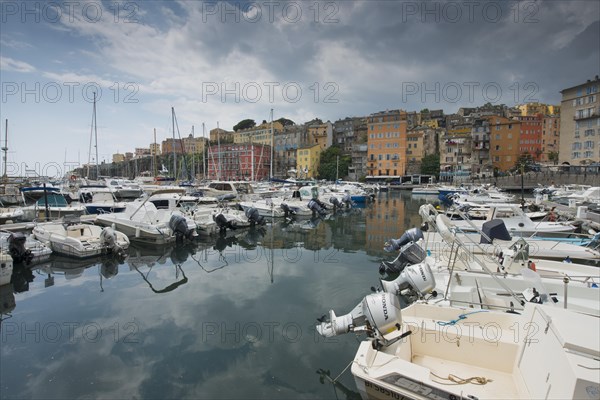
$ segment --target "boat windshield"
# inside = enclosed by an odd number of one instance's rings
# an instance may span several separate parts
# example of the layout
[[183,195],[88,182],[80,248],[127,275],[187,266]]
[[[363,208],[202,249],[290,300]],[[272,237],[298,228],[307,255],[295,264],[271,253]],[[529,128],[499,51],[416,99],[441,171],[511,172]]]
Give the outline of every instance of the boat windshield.
[[[47,194],[47,202],[48,206],[55,207],[65,207],[68,205],[66,200],[64,196],[53,194]],[[37,201],[37,205],[41,206],[45,206],[46,202],[44,196]]]

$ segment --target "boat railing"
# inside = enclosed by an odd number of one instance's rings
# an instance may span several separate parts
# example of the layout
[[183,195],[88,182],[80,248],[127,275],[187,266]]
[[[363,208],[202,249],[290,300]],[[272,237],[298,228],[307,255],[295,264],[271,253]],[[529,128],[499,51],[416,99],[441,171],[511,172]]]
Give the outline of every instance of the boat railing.
[[[451,244],[451,253],[448,265],[450,269],[450,277],[452,278],[456,261],[458,257],[458,253],[459,249],[471,254],[472,260],[512,297],[520,304],[524,304],[523,298],[518,296],[502,279],[492,272],[482,260],[470,251],[467,247],[445,223],[444,218],[450,221],[446,216],[438,213],[434,221],[430,220],[433,224],[435,228],[445,240]],[[478,248],[484,255],[486,253],[479,243],[472,239],[470,235],[464,235],[468,240]],[[489,239],[489,237],[479,230],[470,220],[466,219],[463,212],[463,216],[476,230]],[[443,298],[447,299],[448,292],[452,279],[449,279],[445,293]],[[500,270],[503,267],[498,260],[494,260]],[[454,252],[454,259],[452,260]],[[451,260],[452,264],[450,265]]]

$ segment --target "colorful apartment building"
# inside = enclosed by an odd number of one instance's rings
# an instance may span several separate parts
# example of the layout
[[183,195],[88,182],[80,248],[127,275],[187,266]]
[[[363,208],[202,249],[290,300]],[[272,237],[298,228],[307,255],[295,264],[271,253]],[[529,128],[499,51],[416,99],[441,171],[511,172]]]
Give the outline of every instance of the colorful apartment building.
[[480,177],[488,177],[493,175],[493,167],[490,158],[490,129],[489,120],[485,118],[478,118],[473,121],[472,131],[471,135],[472,139],[471,174]]
[[149,145],[150,153],[153,155],[160,155],[161,153],[161,148],[159,143],[152,143]]
[[235,144],[246,143],[255,143],[270,146],[273,142],[273,134],[272,130],[275,131],[275,135],[283,130],[283,125],[279,122],[266,122],[255,127],[238,131],[233,134],[233,141]]
[[168,138],[162,141],[162,151],[161,149],[162,154],[173,154],[171,153],[179,154],[183,154],[185,151],[185,146],[182,139]]
[[514,118],[520,122],[520,130],[519,149],[520,155],[528,154],[532,156],[533,160],[540,161],[542,153],[542,134],[543,114],[539,114],[532,116],[522,116]]
[[391,110],[370,115],[367,119],[367,125],[368,163],[367,167],[368,175],[373,176],[381,176],[400,177],[406,173],[407,128],[406,113],[401,110]]
[[531,103],[522,104],[517,106],[521,112],[521,116],[535,116],[539,114],[546,115],[553,115],[560,114],[560,106],[540,103],[536,102],[529,102]]
[[544,115],[542,122],[542,152],[540,161],[545,163],[558,161],[558,156],[560,141],[560,115]]
[[600,162],[600,79],[597,74],[594,79],[561,91],[562,96],[561,107],[559,153],[559,162],[574,165],[585,165],[596,162]]
[[233,143],[233,139],[235,132],[231,131],[229,131],[219,128],[215,128],[209,131],[210,142],[213,144],[220,142],[223,143]]
[[270,172],[271,153],[270,146],[266,146],[258,144],[221,144],[220,146],[214,145],[209,147],[207,160],[208,168],[208,179],[231,180],[242,180],[255,181],[268,179]]
[[490,136],[490,149],[489,153],[494,170],[502,171],[506,171],[514,167],[520,155],[520,121],[498,116],[488,117]]
[[206,146],[206,139],[202,137],[194,137],[190,134],[189,136],[183,139],[184,145],[185,150],[187,154],[203,154]]
[[447,181],[461,180],[469,177],[471,173],[472,131],[472,124],[471,119],[458,114],[448,115],[446,122],[446,131],[440,138],[440,180]]
[[424,137],[424,129],[415,128],[406,132],[406,141],[407,145],[406,152],[406,174],[419,174],[421,167],[421,160],[425,154]]
[[313,178],[318,178],[318,169],[320,162],[321,147],[320,144],[312,144],[314,145],[298,148],[296,153],[297,171],[297,176],[304,179]]
[[315,123],[307,125],[310,144],[318,144],[322,151],[332,146],[333,142],[333,126],[331,122],[328,121],[324,123]]

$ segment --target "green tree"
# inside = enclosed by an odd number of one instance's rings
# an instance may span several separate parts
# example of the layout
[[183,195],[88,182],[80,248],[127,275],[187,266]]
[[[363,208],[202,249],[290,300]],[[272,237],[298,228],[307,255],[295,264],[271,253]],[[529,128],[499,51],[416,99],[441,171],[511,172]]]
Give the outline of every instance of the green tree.
[[558,163],[559,156],[558,152],[552,151],[548,154],[548,159],[555,165],[559,164]]
[[514,168],[513,166],[512,170],[518,173],[520,173],[522,169],[524,173],[525,172],[526,172],[534,170],[534,167],[533,167],[535,163],[533,158],[532,155],[527,152],[526,152],[522,154],[521,154],[515,163]]
[[276,120],[274,121],[280,123],[284,126],[291,126],[295,125],[295,122],[289,119],[283,118],[283,117]]
[[250,119],[244,119],[236,124],[233,128],[234,132],[235,131],[251,128],[256,126],[256,122],[254,120]]
[[440,159],[439,154],[432,154],[424,156],[421,162],[421,174],[428,175],[434,175],[439,178],[440,170]]
[[[325,179],[333,182],[336,178],[336,174],[340,178],[346,177],[348,174],[348,168],[351,163],[351,157],[347,155],[342,155],[341,149],[335,145],[321,152],[320,164],[318,168],[318,175],[320,179]],[[339,165],[338,162],[338,156],[339,158]]]

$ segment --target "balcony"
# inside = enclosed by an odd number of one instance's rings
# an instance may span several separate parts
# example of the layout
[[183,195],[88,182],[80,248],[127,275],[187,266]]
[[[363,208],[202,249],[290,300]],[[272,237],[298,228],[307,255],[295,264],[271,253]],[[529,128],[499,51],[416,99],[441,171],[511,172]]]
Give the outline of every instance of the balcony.
[[573,120],[577,121],[579,120],[583,120],[600,116],[600,109],[595,109],[590,112],[585,112],[580,115],[576,112],[577,113],[573,116]]

